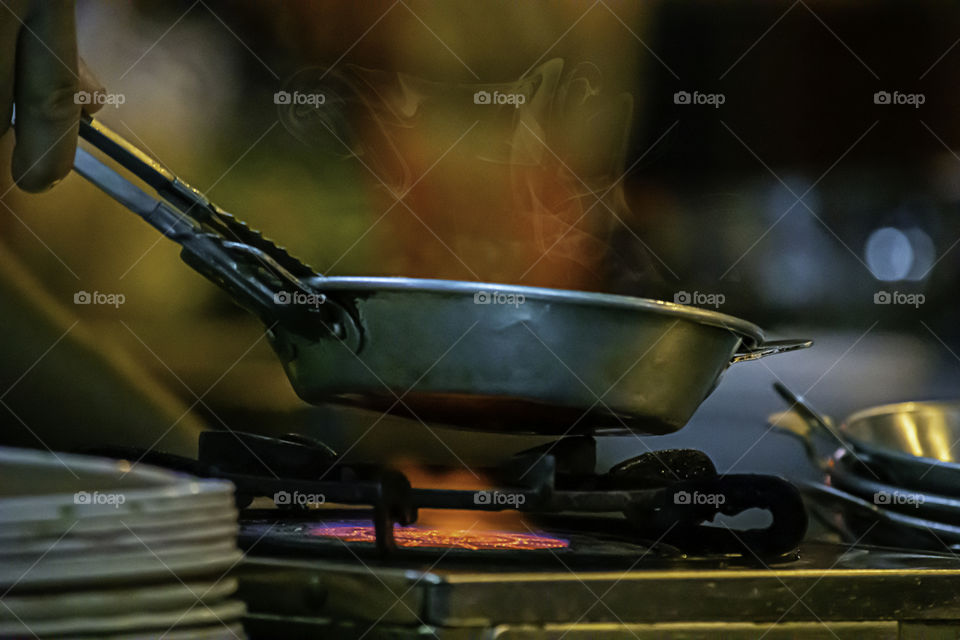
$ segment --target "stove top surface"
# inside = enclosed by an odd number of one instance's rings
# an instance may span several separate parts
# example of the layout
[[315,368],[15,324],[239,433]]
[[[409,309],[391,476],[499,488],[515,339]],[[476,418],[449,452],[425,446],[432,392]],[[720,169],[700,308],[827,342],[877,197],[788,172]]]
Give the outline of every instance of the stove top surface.
[[[581,568],[564,563],[562,553],[555,551],[554,564],[465,563],[448,555],[418,562],[414,557],[395,561],[367,560],[355,555],[344,542],[339,558],[248,556],[240,570],[242,590],[254,617],[284,616],[322,624],[350,624],[368,630],[407,629],[433,629],[441,637],[553,637],[590,632],[586,637],[714,637],[718,635],[682,635],[687,627],[732,633],[728,637],[756,637],[775,629],[768,637],[808,630],[816,637],[896,637],[905,622],[920,626],[960,617],[960,559],[950,554],[919,553],[814,542],[803,545],[797,555],[766,563],[745,563],[742,558],[666,558],[653,554],[643,555],[626,568]],[[456,635],[453,630],[510,629],[506,635]],[[672,624],[681,635],[665,633]],[[732,634],[738,624],[745,635]],[[655,628],[661,635],[642,635]],[[523,635],[535,629],[543,635]]]

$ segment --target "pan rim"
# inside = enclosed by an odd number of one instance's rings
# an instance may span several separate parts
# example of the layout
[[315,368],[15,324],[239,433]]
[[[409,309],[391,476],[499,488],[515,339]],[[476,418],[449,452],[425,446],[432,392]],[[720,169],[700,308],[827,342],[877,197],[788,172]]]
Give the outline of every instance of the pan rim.
[[371,291],[375,290],[396,291],[414,291],[439,294],[473,295],[484,290],[507,294],[519,294],[527,298],[550,302],[557,302],[651,312],[670,317],[674,317],[730,331],[742,340],[747,348],[752,349],[762,346],[766,339],[764,332],[759,326],[737,317],[715,311],[668,301],[607,293],[485,282],[422,278],[371,276],[319,276],[310,280],[310,284],[319,291]]
[[920,415],[931,412],[949,412],[960,413],[960,401],[942,400],[931,400],[929,401],[907,401],[874,406],[859,410],[846,417],[840,425],[840,431],[858,448],[862,449],[867,453],[900,459],[911,463],[916,462],[931,466],[938,466],[960,472],[960,462],[943,460],[936,458],[914,454],[882,445],[871,439],[866,439],[856,430],[857,425],[879,417],[901,414]]
[[883,415],[902,414],[921,414],[929,412],[943,412],[947,411],[960,413],[960,401],[948,400],[919,400],[917,401],[905,401],[873,406],[858,410],[846,417],[843,422],[843,427],[858,422]]

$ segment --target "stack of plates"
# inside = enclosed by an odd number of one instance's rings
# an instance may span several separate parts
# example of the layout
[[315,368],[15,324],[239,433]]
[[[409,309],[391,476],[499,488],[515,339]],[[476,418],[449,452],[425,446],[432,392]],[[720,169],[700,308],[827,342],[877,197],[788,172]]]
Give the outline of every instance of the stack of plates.
[[0,447],[0,638],[98,638],[235,639],[244,637],[240,621],[245,611],[242,603],[231,598],[237,583],[228,574],[242,557],[236,546],[237,518],[231,483],[195,478],[142,465],[104,459]]

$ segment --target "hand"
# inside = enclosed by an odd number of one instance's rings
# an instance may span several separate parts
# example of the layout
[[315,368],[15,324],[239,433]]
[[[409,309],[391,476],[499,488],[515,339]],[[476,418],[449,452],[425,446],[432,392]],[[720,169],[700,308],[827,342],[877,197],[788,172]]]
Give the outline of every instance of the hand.
[[20,188],[32,192],[42,191],[54,185],[70,171],[77,142],[78,122],[82,105],[91,113],[100,106],[94,101],[86,105],[78,104],[77,91],[103,92],[102,88],[77,55],[74,8],[73,0],[5,0],[0,7],[0,136],[9,129],[16,103],[16,143],[13,154],[12,171],[14,179]]

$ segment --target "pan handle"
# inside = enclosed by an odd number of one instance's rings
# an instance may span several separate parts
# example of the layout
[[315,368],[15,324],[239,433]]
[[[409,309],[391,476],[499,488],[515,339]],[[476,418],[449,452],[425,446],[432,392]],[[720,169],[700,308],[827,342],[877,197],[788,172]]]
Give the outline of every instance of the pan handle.
[[782,383],[778,381],[774,381],[773,387],[776,392],[785,402],[791,411],[798,413],[807,423],[812,425],[818,429],[823,433],[834,437],[842,444],[846,444],[842,436],[836,431],[832,427],[828,418],[817,411],[802,397],[797,395]]
[[826,469],[829,461],[819,459],[813,437],[813,432],[818,432],[832,438],[851,453],[856,459],[866,462],[866,457],[862,452],[858,455],[854,450],[854,445],[838,430],[834,427],[830,418],[816,411],[803,397],[796,394],[780,382],[773,382],[774,391],[788,404],[788,412],[792,412],[801,418],[800,424],[785,423],[778,419],[771,422],[771,427],[788,434],[797,437],[802,441],[809,459],[816,465],[822,469]]
[[86,116],[79,124],[79,136],[152,189],[156,196],[146,192],[120,172],[82,148],[77,148],[74,166],[76,172],[146,221],[168,238],[181,246],[181,259],[202,275],[222,288],[239,304],[256,314],[269,328],[278,323],[309,338],[332,336],[356,351],[361,341],[360,329],[345,307],[314,288],[310,282],[318,277],[314,270],[212,203],[200,192],[187,184],[122,137],[94,119]]
[[809,348],[814,342],[809,339],[787,339],[781,340],[764,342],[751,349],[736,352],[731,359],[731,363],[743,362],[757,359],[771,355],[802,349]]

